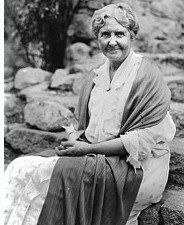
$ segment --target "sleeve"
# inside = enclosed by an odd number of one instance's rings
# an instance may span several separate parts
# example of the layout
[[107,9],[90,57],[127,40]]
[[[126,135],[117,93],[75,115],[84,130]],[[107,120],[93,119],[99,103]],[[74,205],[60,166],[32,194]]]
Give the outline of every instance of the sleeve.
[[136,168],[140,168],[141,166],[145,171],[147,169],[150,157],[154,157],[156,158],[166,154],[170,151],[169,150],[168,142],[172,141],[174,137],[176,129],[173,121],[169,113],[170,112],[168,112],[163,120],[157,125],[148,128],[140,129],[139,129],[125,133],[125,135],[120,135],[120,137],[126,150],[129,154],[127,157],[127,162],[131,163],[135,170],[136,172]]

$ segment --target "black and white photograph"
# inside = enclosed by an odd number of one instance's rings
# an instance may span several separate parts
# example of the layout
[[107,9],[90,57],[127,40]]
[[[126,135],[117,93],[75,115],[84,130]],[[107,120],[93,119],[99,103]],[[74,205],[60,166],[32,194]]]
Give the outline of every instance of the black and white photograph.
[[4,82],[4,121],[3,188],[3,225],[184,225],[184,0],[12,0],[4,0],[4,60],[3,64]]

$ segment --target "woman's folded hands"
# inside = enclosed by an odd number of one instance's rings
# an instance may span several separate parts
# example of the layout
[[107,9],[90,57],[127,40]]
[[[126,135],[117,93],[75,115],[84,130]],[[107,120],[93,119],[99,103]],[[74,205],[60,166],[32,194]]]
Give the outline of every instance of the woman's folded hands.
[[85,142],[79,141],[62,141],[60,146],[56,147],[55,150],[57,155],[60,156],[79,156],[86,155],[90,153],[90,144]]
[[60,146],[55,148],[56,154],[59,156],[80,156],[90,154],[102,154],[108,156],[112,156],[125,155],[128,153],[127,152],[120,138],[116,138],[114,139],[102,142],[96,143],[91,144],[86,142],[80,141],[62,141]]

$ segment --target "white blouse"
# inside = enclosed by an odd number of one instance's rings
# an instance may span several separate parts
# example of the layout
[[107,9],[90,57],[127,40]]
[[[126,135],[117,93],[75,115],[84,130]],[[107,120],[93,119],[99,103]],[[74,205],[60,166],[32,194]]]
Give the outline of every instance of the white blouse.
[[[86,138],[92,143],[102,142],[103,141],[113,139],[119,132],[124,107],[132,86],[143,57],[142,55],[137,54],[131,50],[129,55],[117,70],[111,82],[110,83],[109,68],[109,60],[106,61],[104,65],[94,71],[98,75],[93,79],[95,85],[91,93],[88,108],[89,106],[90,121],[85,133]],[[168,147],[165,141],[170,141],[173,139],[175,132],[175,126],[168,112],[163,121],[161,121],[158,125],[148,128],[132,131],[120,136],[123,143],[129,155],[127,159],[134,167],[135,169],[141,166],[145,169],[147,168],[148,160],[151,155],[158,157],[168,152]]]

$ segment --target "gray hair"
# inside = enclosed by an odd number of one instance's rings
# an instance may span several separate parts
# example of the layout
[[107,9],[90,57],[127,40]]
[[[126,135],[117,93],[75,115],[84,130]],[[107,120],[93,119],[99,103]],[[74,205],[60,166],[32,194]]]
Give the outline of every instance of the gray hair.
[[134,12],[130,7],[130,6],[124,3],[118,3],[116,4],[111,4],[104,7],[100,9],[95,11],[92,18],[92,31],[95,36],[98,37],[99,31],[105,24],[105,19],[108,18],[113,18],[121,25],[129,30],[131,37],[132,38],[136,36],[139,30],[139,26],[138,22],[137,17]]

